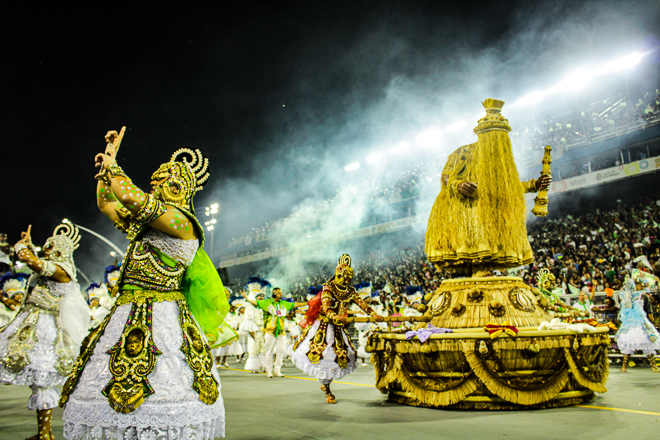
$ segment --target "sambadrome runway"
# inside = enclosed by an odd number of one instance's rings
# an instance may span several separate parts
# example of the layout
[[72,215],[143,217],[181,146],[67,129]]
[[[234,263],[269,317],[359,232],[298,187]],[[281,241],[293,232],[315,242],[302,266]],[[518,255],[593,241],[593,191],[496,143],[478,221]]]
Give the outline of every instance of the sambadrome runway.
[[[620,373],[616,364],[611,365],[607,394],[600,394],[586,405],[544,410],[516,411],[447,411],[404,406],[389,402],[374,386],[374,372],[372,367],[360,368],[345,381],[334,382],[333,391],[337,397],[338,405],[327,405],[316,381],[304,376],[287,361],[282,372],[288,377],[268,379],[262,374],[251,374],[240,369],[242,364],[230,363],[230,369],[221,369],[222,393],[225,403],[227,422],[226,438],[231,439],[394,439],[478,439],[482,440],[513,439],[553,440],[558,439],[657,439],[660,428],[660,374],[652,374],[648,365],[635,366],[626,373]],[[0,385],[0,440],[22,440],[36,433],[35,414],[24,407],[31,391],[26,387]],[[62,409],[55,409],[53,416],[53,432],[57,439],[62,439]]]

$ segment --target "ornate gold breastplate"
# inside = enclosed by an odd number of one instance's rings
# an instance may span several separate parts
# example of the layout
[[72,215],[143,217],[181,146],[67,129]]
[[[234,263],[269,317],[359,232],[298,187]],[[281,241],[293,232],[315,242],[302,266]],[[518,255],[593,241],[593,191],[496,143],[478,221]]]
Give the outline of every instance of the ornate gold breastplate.
[[186,267],[178,261],[174,267],[167,265],[150,245],[141,241],[136,241],[131,244],[125,263],[125,268],[122,279],[123,283],[143,287],[141,288],[162,291],[181,291],[181,282],[185,273]]

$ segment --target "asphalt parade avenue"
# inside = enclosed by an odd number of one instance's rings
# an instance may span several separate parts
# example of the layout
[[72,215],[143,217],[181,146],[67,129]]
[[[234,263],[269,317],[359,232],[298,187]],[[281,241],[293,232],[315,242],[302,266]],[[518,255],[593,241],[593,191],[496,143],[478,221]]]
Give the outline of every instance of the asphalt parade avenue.
[[[518,411],[448,411],[404,406],[389,402],[374,386],[374,373],[372,367],[363,367],[332,386],[338,405],[327,405],[316,381],[305,376],[287,361],[282,372],[288,377],[267,379],[264,374],[252,374],[241,369],[242,364],[230,362],[230,369],[221,369],[222,390],[226,411],[226,439],[363,439],[490,439],[593,439],[656,439],[660,423],[660,374],[653,374],[647,365],[636,366],[624,374],[618,371],[619,366],[612,365],[606,393],[598,395],[586,405],[544,410]],[[25,408],[31,390],[27,387],[8,385],[0,387],[0,440],[22,440],[36,433],[35,414]],[[53,432],[57,440],[62,438],[62,409],[56,408],[53,414]]]

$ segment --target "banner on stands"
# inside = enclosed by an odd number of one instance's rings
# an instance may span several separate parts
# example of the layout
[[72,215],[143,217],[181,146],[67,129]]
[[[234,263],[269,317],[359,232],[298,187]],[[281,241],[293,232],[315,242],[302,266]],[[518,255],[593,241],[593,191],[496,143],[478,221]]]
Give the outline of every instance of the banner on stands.
[[660,168],[660,157],[655,157],[634,162],[627,164],[598,171],[558,181],[553,182],[548,193],[549,196],[593,186],[651,172],[654,172]]

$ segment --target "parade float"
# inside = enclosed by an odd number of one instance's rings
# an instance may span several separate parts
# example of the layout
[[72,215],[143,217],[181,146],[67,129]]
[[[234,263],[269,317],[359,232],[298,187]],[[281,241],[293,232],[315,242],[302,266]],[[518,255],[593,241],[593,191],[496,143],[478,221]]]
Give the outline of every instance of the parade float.
[[394,402],[415,406],[458,409],[523,409],[556,407],[582,403],[592,398],[595,392],[603,393],[608,376],[608,328],[563,322],[555,315],[562,310],[547,289],[549,273],[543,272],[537,288],[526,285],[520,277],[498,276],[508,269],[532,263],[532,253],[527,238],[523,192],[538,192],[532,212],[539,217],[547,214],[547,188],[550,182],[551,147],[546,147],[541,176],[538,180],[520,182],[511,151],[508,121],[501,116],[503,101],[485,100],[486,115],[474,130],[478,137],[478,142],[460,148],[449,157],[442,176],[442,189],[432,210],[426,235],[427,259],[439,268],[456,273],[454,278],[444,280],[435,292],[427,296],[427,311],[405,330],[388,330],[371,334],[367,347],[376,371],[376,387]]

